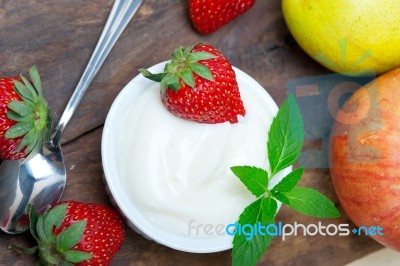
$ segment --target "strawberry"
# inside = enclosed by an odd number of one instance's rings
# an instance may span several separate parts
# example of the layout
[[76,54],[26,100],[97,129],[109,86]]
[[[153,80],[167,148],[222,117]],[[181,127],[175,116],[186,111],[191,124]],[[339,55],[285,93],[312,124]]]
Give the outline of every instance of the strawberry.
[[61,202],[45,211],[42,215],[38,215],[32,206],[29,211],[30,225],[30,229],[31,233],[38,243],[38,246],[26,249],[10,245],[10,247],[22,253],[33,254],[39,251],[39,265],[77,265],[81,266],[90,265],[109,265],[113,257],[120,248],[124,240],[125,234],[123,221],[116,211],[100,204],[90,203],[83,203],[74,201]]
[[18,77],[0,78],[0,159],[15,160],[31,157],[41,148],[43,143],[49,140],[50,136],[51,121],[50,112],[46,102],[43,97],[42,92],[40,76],[36,68],[32,67],[29,72],[32,82],[28,81],[24,76]]
[[198,32],[204,34],[209,34],[216,31],[220,28],[248,10],[255,4],[255,0],[189,0],[189,15],[193,25]]
[[147,70],[141,68],[140,70],[144,76],[150,79],[161,83],[161,98],[164,105],[171,113],[181,118],[202,123],[220,123],[228,121],[235,124],[238,120],[238,115],[245,116],[245,109],[242,102],[235,73],[229,61],[215,48],[208,44],[198,44],[193,47],[184,48],[180,47],[175,50],[171,62],[166,64],[165,68],[163,73],[153,74]]

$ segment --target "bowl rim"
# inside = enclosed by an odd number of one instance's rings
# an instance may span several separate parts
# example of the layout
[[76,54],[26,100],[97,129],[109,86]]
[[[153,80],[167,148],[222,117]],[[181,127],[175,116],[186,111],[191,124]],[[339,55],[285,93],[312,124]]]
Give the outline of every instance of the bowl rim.
[[[112,140],[118,130],[113,130],[116,126],[118,129],[118,116],[125,111],[124,107],[128,100],[138,96],[147,86],[151,86],[154,82],[147,79],[141,74],[138,74],[121,90],[113,102],[105,120],[101,141],[101,155],[104,178],[105,185],[110,193],[108,194],[114,202],[121,213],[126,219],[129,226],[137,232],[154,241],[171,248],[182,251],[196,253],[208,253],[224,251],[232,248],[232,237],[226,234],[212,238],[193,238],[174,235],[157,227],[144,217],[132,202],[125,192],[121,179],[115,177],[118,173],[115,157],[114,148],[112,144]],[[250,88],[255,90],[259,96],[263,98],[267,104],[274,117],[279,110],[275,102],[265,89],[254,79],[244,72],[237,68],[233,67],[237,77],[238,83],[244,82],[248,83]],[[168,61],[164,61],[147,69],[154,73],[161,72]]]

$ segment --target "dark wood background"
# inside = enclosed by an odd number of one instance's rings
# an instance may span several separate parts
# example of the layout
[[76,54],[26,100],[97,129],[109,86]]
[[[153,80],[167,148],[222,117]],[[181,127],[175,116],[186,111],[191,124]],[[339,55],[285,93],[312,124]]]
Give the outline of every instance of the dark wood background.
[[[206,41],[219,48],[234,65],[246,72],[260,82],[279,105],[286,96],[285,84],[288,79],[330,73],[307,56],[299,47],[290,35],[282,16],[279,0],[258,1],[250,11],[212,35],[204,36],[197,34],[191,26],[188,16],[187,0],[146,0],[115,46],[90,88],[64,134],[63,147],[68,173],[68,182],[63,198],[110,205],[103,185],[100,151],[102,128],[110,105],[121,89],[137,74],[140,67],[148,67],[167,59],[176,46],[193,44],[200,41]],[[82,0],[0,0],[0,77],[22,73],[26,74],[29,67],[35,64],[42,74],[44,93],[53,112],[54,122],[58,120],[82,73],[95,46],[111,7],[113,0],[86,1]],[[366,237],[328,237],[318,236],[314,237],[296,236],[286,240],[274,239],[271,246],[260,262],[261,265],[342,265],[380,248],[379,244]],[[230,251],[211,254],[193,254],[176,251],[145,239],[128,228],[126,238],[122,248],[113,261],[112,265],[227,265],[231,263]],[[32,245],[32,239],[26,234],[14,236],[0,233],[0,265],[33,265],[35,259],[20,255],[7,249],[7,244]],[[316,188],[335,201],[341,210],[330,181],[329,169],[307,169],[301,183]],[[318,223],[318,219],[305,217],[283,207],[276,219],[286,223]],[[351,223],[343,212],[342,217],[324,223]]]

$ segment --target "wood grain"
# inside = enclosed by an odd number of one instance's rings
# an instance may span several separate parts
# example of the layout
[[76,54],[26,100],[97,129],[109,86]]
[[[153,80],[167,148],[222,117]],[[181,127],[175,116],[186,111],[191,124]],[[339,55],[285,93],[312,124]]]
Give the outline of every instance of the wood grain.
[[[291,78],[324,74],[329,72],[307,56],[297,45],[286,28],[281,12],[279,0],[258,1],[250,11],[212,35],[206,36],[197,34],[192,28],[188,18],[186,0],[146,0],[110,54],[66,130],[63,147],[68,173],[68,183],[63,199],[69,199],[110,204],[105,192],[102,176],[100,146],[102,127],[109,108],[119,92],[137,73],[138,68],[147,67],[167,59],[174,48],[180,44],[187,45],[202,41],[208,42],[219,48],[233,64],[249,74],[262,84],[279,105],[286,96],[286,81]],[[100,34],[112,4],[111,0],[86,1],[82,0],[0,0],[0,77],[26,72],[31,65],[36,64],[42,74],[45,95],[53,112],[53,118],[57,121],[82,73]],[[274,239],[269,251],[260,261],[260,265],[341,265],[380,248],[378,244],[366,237],[316,237],[296,236],[286,240]],[[127,228],[127,237],[121,250],[113,261],[113,265],[230,265],[230,251],[212,254],[193,254],[176,251],[147,240]],[[34,243],[27,234],[13,236],[0,233],[0,265],[33,265],[34,260],[6,249],[9,242],[26,246]],[[302,181],[305,185],[317,188],[338,203],[333,191],[328,170],[324,169],[307,169]],[[285,223],[318,223],[319,220],[299,215],[284,207],[276,219]],[[340,219],[328,220],[323,223],[351,223],[344,214]]]
[[[202,41],[208,42],[219,48],[234,65],[251,75],[265,87],[279,104],[284,98],[286,80],[291,77],[318,74],[327,72],[306,56],[297,46],[289,34],[282,17],[279,1],[258,1],[251,10],[216,33],[206,36],[197,34],[192,28],[187,13],[187,5],[179,1],[164,1],[146,0],[117,43],[89,89],[76,114],[72,120],[73,127],[67,127],[63,140],[69,141],[103,124],[108,110],[113,100],[121,89],[137,74],[140,67],[147,67],[168,59],[175,47],[181,44],[188,45]],[[22,73],[26,73],[28,68],[35,64],[41,70],[45,95],[53,112],[54,121],[57,122],[71,95],[91,55],[111,7],[112,1],[101,0],[95,1],[27,1],[3,0],[0,21],[0,61],[2,65],[0,76]]]

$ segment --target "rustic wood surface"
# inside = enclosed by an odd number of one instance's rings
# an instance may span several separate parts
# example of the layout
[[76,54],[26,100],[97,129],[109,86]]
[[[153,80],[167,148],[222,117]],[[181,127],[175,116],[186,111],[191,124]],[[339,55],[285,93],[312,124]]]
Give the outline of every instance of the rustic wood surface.
[[[103,185],[100,150],[102,127],[109,108],[119,92],[136,74],[139,67],[147,67],[167,59],[175,47],[180,44],[187,45],[202,41],[208,42],[219,48],[230,60],[232,64],[246,72],[262,84],[279,105],[286,96],[285,82],[291,78],[325,74],[329,72],[309,58],[296,44],[285,25],[278,0],[258,1],[250,11],[212,35],[204,36],[197,34],[192,28],[187,15],[187,0],[145,0],[143,5],[130,23],[99,72],[64,134],[63,145],[68,175],[68,182],[63,198],[110,205]],[[45,95],[53,112],[54,122],[58,120],[93,50],[112,5],[112,0],[85,1],[81,0],[0,0],[0,77],[26,72],[29,67],[35,64],[42,74]],[[297,236],[286,240],[274,239],[268,253],[260,260],[260,265],[342,265],[380,248],[379,244],[366,237],[329,237],[317,236],[313,237]],[[122,248],[111,265],[229,265],[231,260],[229,251],[211,254],[192,254],[173,250],[145,239],[128,228],[127,235]],[[7,249],[8,244],[33,245],[32,239],[26,234],[12,236],[0,232],[0,265],[33,265],[34,259],[16,253]],[[318,189],[335,201],[341,210],[333,191],[328,169],[307,169],[301,183]],[[286,223],[318,223],[319,220],[302,216],[284,207],[277,216],[277,220]],[[337,223],[350,222],[344,213],[341,218],[328,222]]]

